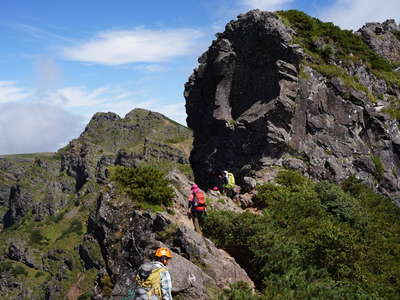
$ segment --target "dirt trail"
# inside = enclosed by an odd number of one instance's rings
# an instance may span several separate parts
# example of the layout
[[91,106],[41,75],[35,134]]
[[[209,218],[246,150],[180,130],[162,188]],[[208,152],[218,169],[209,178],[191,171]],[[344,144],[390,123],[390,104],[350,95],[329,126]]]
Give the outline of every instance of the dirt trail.
[[78,279],[73,286],[72,285],[68,292],[64,298],[64,299],[71,300],[77,300],[79,296],[80,296],[82,292],[80,286],[79,287],[80,282],[84,279],[84,275],[83,273],[79,273],[78,275]]

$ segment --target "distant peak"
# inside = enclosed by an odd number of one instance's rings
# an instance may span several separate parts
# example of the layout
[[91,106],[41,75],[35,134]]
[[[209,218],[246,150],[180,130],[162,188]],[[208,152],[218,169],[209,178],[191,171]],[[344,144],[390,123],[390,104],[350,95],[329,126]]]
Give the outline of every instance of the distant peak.
[[166,117],[159,113],[144,109],[140,108],[135,108],[128,113],[126,114],[125,119],[131,120],[142,119],[166,119]]
[[91,120],[91,121],[100,120],[118,120],[122,118],[117,114],[112,112],[98,112],[94,114]]

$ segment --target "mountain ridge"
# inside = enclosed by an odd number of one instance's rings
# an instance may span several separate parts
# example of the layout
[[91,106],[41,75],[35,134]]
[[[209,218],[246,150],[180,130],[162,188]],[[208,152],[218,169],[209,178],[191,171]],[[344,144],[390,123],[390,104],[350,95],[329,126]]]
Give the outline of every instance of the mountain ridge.
[[[127,299],[132,293],[135,270],[160,246],[170,248],[174,255],[170,268],[173,280],[173,297],[179,299],[285,299],[367,297],[391,297],[398,294],[400,273],[398,240],[400,211],[384,196],[377,194],[362,184],[361,180],[382,194],[393,196],[398,190],[395,180],[398,176],[400,145],[397,111],[400,92],[396,65],[373,52],[360,37],[367,34],[372,40],[381,34],[397,38],[393,23],[366,25],[365,33],[354,34],[296,11],[271,13],[253,10],[228,23],[224,33],[219,33],[207,52],[199,58],[199,65],[185,85],[186,108],[190,130],[158,113],[136,108],[122,118],[114,113],[96,113],[80,136],[55,153],[0,156],[0,218],[4,227],[0,232],[0,296],[5,299]],[[196,232],[186,212],[190,185],[195,182],[204,188],[209,211],[203,235]],[[238,185],[235,197],[231,198],[207,188],[216,186],[218,173],[227,169],[234,172]],[[151,184],[159,184],[165,187],[166,181],[173,192],[173,199],[159,199]],[[132,196],[137,180],[132,169],[155,182],[141,182],[141,200]]]

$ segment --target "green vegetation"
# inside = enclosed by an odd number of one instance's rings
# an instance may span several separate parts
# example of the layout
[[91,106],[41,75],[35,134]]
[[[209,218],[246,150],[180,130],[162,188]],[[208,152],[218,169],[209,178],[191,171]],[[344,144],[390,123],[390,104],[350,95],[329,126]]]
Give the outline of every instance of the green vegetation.
[[219,295],[218,300],[263,300],[262,296],[254,295],[254,294],[251,288],[247,283],[243,282],[236,282],[238,283],[231,284],[229,289],[226,289]]
[[0,262],[0,273],[3,273],[8,272],[14,276],[22,275],[23,276],[27,276],[28,274],[28,273],[25,267],[22,265],[18,263],[14,263],[9,261],[2,261],[4,262]]
[[78,235],[82,235],[84,233],[82,232],[83,228],[82,223],[78,220],[73,220],[70,225],[66,230],[62,231],[62,233],[59,237],[58,240],[65,238],[68,235],[74,233]]
[[[340,67],[334,66],[328,66],[325,64],[331,64],[333,59],[340,62],[341,66],[355,62],[360,62],[364,64],[378,77],[385,80],[390,85],[400,87],[400,74],[394,71],[395,65],[390,62],[373,51],[360,37],[349,30],[343,30],[329,22],[323,22],[300,11],[294,10],[276,12],[283,20],[285,24],[295,29],[296,35],[294,42],[298,43],[303,46],[306,52],[313,58],[315,63],[312,67],[323,74],[331,77],[335,76],[343,78],[348,86],[368,93],[367,88],[363,86],[355,79],[346,74]],[[369,96],[371,100],[375,99],[370,93]],[[395,34],[398,38],[400,34],[396,31]]]
[[148,166],[157,169],[163,173],[166,174],[170,171],[174,169],[177,169],[185,175],[191,180],[194,180],[193,170],[192,169],[190,165],[191,164],[184,164],[164,159],[152,159],[147,162],[142,164],[142,166]]
[[[279,11],[278,15],[285,19],[296,31],[299,42],[309,50],[320,55],[325,61],[332,54],[341,59],[349,59],[349,55],[353,57],[352,60],[357,60],[370,64],[372,69],[387,71],[392,71],[392,64],[377,54],[368,47],[359,36],[354,34],[351,30],[342,30],[337,26],[330,22],[323,22],[300,11],[294,10],[287,11]],[[322,41],[326,46],[320,49],[316,44],[317,41]]]
[[400,87],[400,73],[398,72],[391,72],[379,70],[373,70],[373,74],[379,78],[384,79],[389,85],[397,87]]
[[140,166],[136,168],[130,168],[119,166],[111,167],[111,180],[117,183],[119,190],[129,195],[131,199],[139,204],[146,202],[155,205],[160,205],[171,206],[174,193],[169,181],[165,178],[164,173],[153,167],[149,166]]
[[393,32],[393,33],[398,40],[400,41],[400,31],[397,31]]
[[392,118],[396,120],[400,120],[400,100],[393,96],[389,98],[389,104],[385,109],[384,107],[383,112],[388,113]]
[[400,233],[400,210],[388,199],[373,192],[353,176],[348,178],[341,187],[327,182],[315,183],[291,171],[281,171],[278,176],[279,184],[270,183],[259,187],[255,203],[264,208],[263,215],[255,215],[248,212],[241,214],[224,211],[210,211],[202,231],[219,246],[227,250],[246,270],[263,295],[251,295],[245,286],[233,286],[221,299],[386,299],[395,299],[400,293],[400,247],[398,240]]
[[170,138],[169,138],[165,140],[165,143],[170,144],[175,144],[183,142],[188,138],[184,136],[175,136]]
[[175,224],[170,224],[166,226],[166,227],[163,231],[157,232],[158,239],[164,242],[169,239],[174,237],[179,227]]
[[330,78],[337,77],[341,78],[346,86],[347,88],[351,88],[364,92],[369,98],[372,102],[376,102],[376,99],[373,94],[369,91],[367,87],[362,84],[358,82],[358,78],[357,77],[353,77],[347,74],[345,70],[343,68],[333,65],[328,65],[312,64],[311,67],[321,74],[326,76]]
[[377,181],[379,181],[382,179],[384,172],[384,167],[381,161],[379,156],[375,155],[373,155],[372,158],[372,162],[374,163],[375,169],[374,176]]

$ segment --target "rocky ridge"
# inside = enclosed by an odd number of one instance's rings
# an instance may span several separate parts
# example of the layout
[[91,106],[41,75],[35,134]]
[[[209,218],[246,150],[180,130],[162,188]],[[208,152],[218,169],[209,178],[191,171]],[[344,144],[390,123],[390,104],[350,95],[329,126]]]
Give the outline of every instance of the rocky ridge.
[[[224,288],[237,281],[245,281],[254,286],[247,274],[228,254],[194,231],[192,223],[187,215],[187,199],[192,178],[188,158],[192,142],[191,131],[160,114],[136,108],[123,118],[113,113],[95,113],[82,135],[54,154],[38,154],[0,157],[0,191],[4,229],[0,234],[0,297],[7,299],[58,299],[62,298],[75,299],[79,296],[97,299],[125,299],[132,290],[135,271],[142,262],[150,257],[155,248],[162,245],[171,248],[174,253],[174,259],[171,264],[171,272],[174,279],[174,295],[184,299],[212,299]],[[138,209],[129,197],[120,193],[109,179],[109,166],[136,167],[143,164],[155,165],[166,172],[175,193],[173,204],[166,212],[158,213]],[[214,193],[207,196],[211,207],[242,211],[232,200]]]
[[[400,90],[394,65],[389,71],[377,71],[361,60],[357,60],[357,53],[354,49],[346,54],[338,42],[334,42],[319,32],[328,26],[299,12],[291,11],[278,14],[254,10],[240,16],[226,25],[225,29],[199,59],[199,65],[185,85],[187,120],[188,126],[193,129],[194,145],[190,158],[196,180],[204,187],[212,187],[215,174],[226,169],[233,171],[241,185],[245,185],[245,178],[252,178],[260,183],[267,181],[274,173],[274,167],[283,167],[297,170],[310,177],[319,180],[325,179],[338,182],[353,174],[381,192],[392,197],[400,205],[400,184],[398,180],[400,151],[400,132],[397,120],[385,112],[392,102],[399,102]],[[392,20],[381,24],[367,25],[360,30],[360,34],[375,51],[393,61],[397,61],[397,50],[393,50],[390,55],[383,49],[396,49],[399,41],[392,32],[399,28]],[[357,37],[333,27],[339,37],[350,38],[357,42],[363,57],[371,57],[383,64],[382,59],[373,54]],[[309,22],[316,31],[314,40],[306,40],[307,35],[301,36],[301,22]],[[372,27],[381,28],[385,38],[369,33]],[[386,80],[381,74],[389,74],[393,80]],[[391,65],[385,62],[385,70]]]

